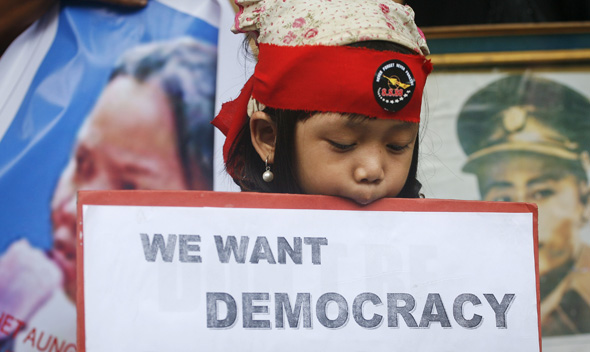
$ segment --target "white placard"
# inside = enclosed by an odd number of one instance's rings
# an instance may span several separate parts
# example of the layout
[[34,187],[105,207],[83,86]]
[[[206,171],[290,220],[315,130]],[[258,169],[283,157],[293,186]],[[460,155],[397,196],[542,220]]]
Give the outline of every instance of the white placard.
[[83,205],[84,311],[85,351],[465,351],[539,351],[539,338],[532,213],[330,210],[226,208],[210,207]]

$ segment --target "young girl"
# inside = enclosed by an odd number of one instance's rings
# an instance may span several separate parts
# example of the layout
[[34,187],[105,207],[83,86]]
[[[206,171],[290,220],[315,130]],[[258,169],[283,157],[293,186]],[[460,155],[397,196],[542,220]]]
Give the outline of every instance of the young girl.
[[254,73],[235,100],[225,104],[213,122],[226,136],[224,151],[226,169],[243,191],[334,195],[349,198],[360,204],[367,204],[384,197],[418,197],[421,185],[416,179],[418,156],[418,133],[423,86],[433,66],[425,57],[429,52],[424,38],[414,22],[414,14],[410,7],[401,5],[391,0],[236,0],[239,10],[232,31],[245,33],[256,42],[258,52],[258,61]]

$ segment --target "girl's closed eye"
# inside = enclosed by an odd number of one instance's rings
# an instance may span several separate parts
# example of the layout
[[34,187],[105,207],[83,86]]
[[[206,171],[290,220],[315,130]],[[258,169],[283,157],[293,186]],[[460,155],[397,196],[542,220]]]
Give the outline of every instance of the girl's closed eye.
[[411,143],[408,143],[404,145],[392,144],[388,144],[387,147],[391,152],[398,153],[404,152],[405,150],[409,149],[409,147]]
[[348,151],[353,149],[356,145],[356,143],[341,143],[331,140],[327,140],[330,145],[338,151]]

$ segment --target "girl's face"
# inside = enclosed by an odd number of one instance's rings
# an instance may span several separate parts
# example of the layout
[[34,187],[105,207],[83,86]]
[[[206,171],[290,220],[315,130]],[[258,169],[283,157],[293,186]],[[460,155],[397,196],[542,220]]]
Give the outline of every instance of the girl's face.
[[335,113],[319,113],[308,119],[297,123],[295,131],[295,164],[299,183],[303,193],[339,196],[349,198],[360,204],[368,204],[381,198],[397,196],[405,184],[412,160],[414,146],[418,131],[418,124],[406,123],[402,121],[351,117]]

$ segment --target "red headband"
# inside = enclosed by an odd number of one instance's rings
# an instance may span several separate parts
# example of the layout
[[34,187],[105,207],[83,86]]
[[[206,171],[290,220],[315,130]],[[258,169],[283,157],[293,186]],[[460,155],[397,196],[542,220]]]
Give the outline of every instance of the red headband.
[[212,123],[226,135],[223,151],[226,162],[230,149],[239,132],[248,120],[247,111],[248,102],[251,96],[264,105],[278,109],[346,113],[386,119],[394,119],[416,123],[420,122],[421,98],[427,75],[432,71],[431,61],[420,55],[407,55],[393,52],[343,46],[282,46],[260,43],[258,61],[254,74],[243,88],[238,98],[223,105],[221,111]]

